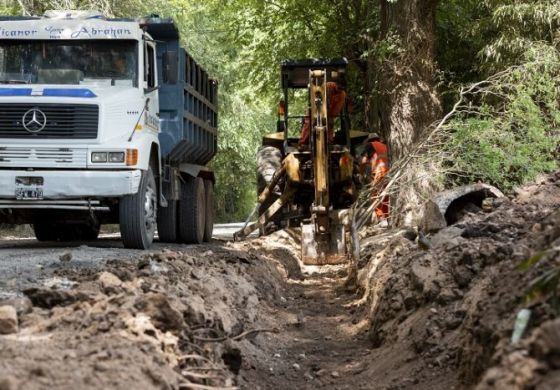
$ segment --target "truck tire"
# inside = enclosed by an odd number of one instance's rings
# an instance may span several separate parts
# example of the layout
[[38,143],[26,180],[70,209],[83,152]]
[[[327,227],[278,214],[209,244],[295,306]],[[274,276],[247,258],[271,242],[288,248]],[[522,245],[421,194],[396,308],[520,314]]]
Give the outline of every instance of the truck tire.
[[155,233],[157,222],[157,189],[152,169],[149,167],[147,171],[142,172],[139,188],[137,194],[128,195],[122,198],[119,203],[119,217],[121,237],[125,248],[140,249],[148,249],[152,244]]
[[181,242],[192,244],[201,244],[204,239],[206,214],[205,203],[205,195],[204,182],[202,178],[196,178],[187,176],[181,186],[181,198],[179,204],[179,234]]
[[85,222],[83,223],[59,223],[54,225],[54,230],[57,236],[57,240],[62,242],[69,241],[89,241],[96,240],[99,234],[100,226],[99,224]]
[[81,241],[85,240],[89,241],[96,240],[99,234],[100,228],[99,224],[85,222],[76,224],[76,223],[69,224],[63,223],[37,222],[33,226],[37,240],[40,241],[58,241],[62,242],[71,241]]
[[53,223],[48,222],[40,221],[42,222],[37,222],[32,225],[37,240],[41,242],[52,241],[57,241],[58,237],[57,236],[57,232],[56,228]]
[[[158,230],[158,234],[160,242],[173,243],[177,242],[178,238],[177,204],[177,200],[168,199],[168,207],[159,207],[158,210],[157,226]],[[170,187],[170,184],[164,184],[164,194],[170,194],[170,191],[165,190]]]
[[204,239],[203,237],[204,242],[210,242],[212,238],[213,231],[214,213],[214,183],[210,180],[204,180],[205,196],[205,220]]
[[280,168],[282,163],[282,156],[281,151],[277,148],[269,146],[261,146],[257,152],[257,172],[257,197],[262,192],[271,181],[276,170]]

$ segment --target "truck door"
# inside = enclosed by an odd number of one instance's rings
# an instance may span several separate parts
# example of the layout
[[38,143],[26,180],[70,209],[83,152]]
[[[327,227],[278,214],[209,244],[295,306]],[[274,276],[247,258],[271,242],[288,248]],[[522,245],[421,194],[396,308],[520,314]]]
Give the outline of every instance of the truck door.
[[145,41],[144,48],[144,85],[145,97],[149,100],[146,107],[145,116],[145,124],[146,130],[157,134],[159,131],[159,113],[158,90],[157,72],[156,49],[155,44],[149,41]]

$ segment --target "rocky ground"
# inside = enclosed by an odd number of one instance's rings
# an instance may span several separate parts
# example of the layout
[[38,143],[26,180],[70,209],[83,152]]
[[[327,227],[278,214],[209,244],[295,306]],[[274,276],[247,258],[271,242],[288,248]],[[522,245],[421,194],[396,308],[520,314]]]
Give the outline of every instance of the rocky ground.
[[[492,212],[471,212],[456,224],[428,237],[429,247],[421,250],[410,231],[377,231],[363,239],[361,260],[351,266],[303,267],[298,262],[296,235],[280,231],[269,237],[235,243],[219,240],[205,246],[159,245],[149,252],[123,250],[116,240],[108,238],[82,246],[42,245],[29,240],[0,242],[0,384],[0,389],[131,389],[318,389],[466,389],[559,389],[560,324],[552,294],[558,277],[560,237],[560,173],[518,191],[515,198],[495,202]],[[532,314],[521,341],[512,345],[511,337],[518,312],[525,307]],[[529,286],[540,276],[545,281],[531,291]],[[537,264],[516,270],[528,258]]]

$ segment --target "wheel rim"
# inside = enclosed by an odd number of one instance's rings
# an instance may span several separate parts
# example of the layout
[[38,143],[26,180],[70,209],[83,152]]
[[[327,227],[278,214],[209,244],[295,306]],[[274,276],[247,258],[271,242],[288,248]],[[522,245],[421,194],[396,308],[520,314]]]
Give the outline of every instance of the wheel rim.
[[146,188],[144,205],[145,227],[149,237],[155,232],[157,220],[157,200],[156,193],[150,183]]

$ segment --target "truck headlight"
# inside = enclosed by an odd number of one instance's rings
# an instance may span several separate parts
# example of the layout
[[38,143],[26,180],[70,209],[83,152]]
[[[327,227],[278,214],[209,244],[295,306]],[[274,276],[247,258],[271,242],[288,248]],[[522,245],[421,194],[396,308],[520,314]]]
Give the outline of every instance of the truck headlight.
[[111,163],[123,163],[125,160],[125,153],[123,152],[109,152],[108,155],[108,162]]
[[93,152],[91,155],[91,159],[92,163],[106,163],[107,161],[107,152]]

